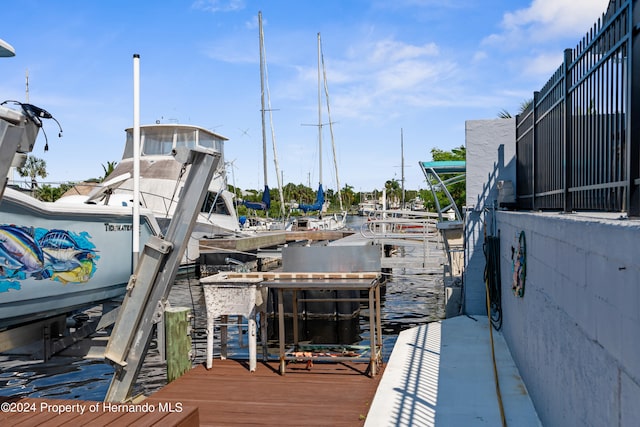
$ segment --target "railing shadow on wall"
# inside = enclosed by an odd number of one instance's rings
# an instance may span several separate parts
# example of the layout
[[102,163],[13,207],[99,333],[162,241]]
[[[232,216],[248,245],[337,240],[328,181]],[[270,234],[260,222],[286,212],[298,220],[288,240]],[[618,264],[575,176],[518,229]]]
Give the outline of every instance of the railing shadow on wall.
[[574,49],[565,49],[563,63],[539,92],[534,92],[532,102],[516,119],[516,181],[517,203],[519,209],[572,211],[577,210],[624,212],[630,217],[640,217],[640,39],[640,2],[633,0],[611,0],[606,11]]

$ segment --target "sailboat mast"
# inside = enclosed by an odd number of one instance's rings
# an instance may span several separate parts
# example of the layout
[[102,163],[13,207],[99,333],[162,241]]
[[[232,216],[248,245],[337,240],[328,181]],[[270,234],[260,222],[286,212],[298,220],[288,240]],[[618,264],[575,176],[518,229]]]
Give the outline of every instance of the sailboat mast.
[[403,130],[401,127],[401,165],[402,193],[402,206],[401,210],[405,208],[405,185],[404,164],[404,160],[403,139]]
[[317,33],[318,67],[318,126],[319,162],[319,183],[321,186],[323,182],[322,175],[322,123],[321,100],[322,95],[321,84],[322,80],[321,75],[321,37],[319,32]]
[[262,16],[260,11],[259,13],[260,52],[261,97],[262,127],[263,149],[263,163],[265,187],[265,191],[268,191],[267,176],[267,151],[265,109],[265,94],[266,92],[270,122],[270,126],[273,150],[273,155],[280,198],[280,208],[283,222],[286,221],[286,217],[283,188],[283,177],[279,170],[277,150],[273,123],[273,119],[270,96],[270,92],[268,84],[268,75],[266,63],[266,54],[264,42],[264,36],[262,24]]
[[321,56],[323,79],[324,89],[326,100],[328,118],[328,122],[330,131],[332,152],[333,156],[336,179],[338,195],[340,210],[343,211],[343,205],[342,200],[341,187],[339,177],[335,144],[331,115],[329,95],[325,64],[321,46],[320,47]]
[[260,10],[258,14],[260,54],[260,73],[261,95],[261,111],[262,129],[263,151],[263,166],[264,182],[265,188],[268,184],[267,177],[267,147],[266,134],[265,111],[265,101],[264,78],[264,54],[263,49],[264,43],[264,39],[262,23],[262,15]]

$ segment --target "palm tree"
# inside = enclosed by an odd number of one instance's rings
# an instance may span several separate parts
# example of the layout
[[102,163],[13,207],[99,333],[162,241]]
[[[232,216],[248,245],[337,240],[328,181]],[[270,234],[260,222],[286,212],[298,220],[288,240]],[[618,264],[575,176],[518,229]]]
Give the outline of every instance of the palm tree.
[[16,169],[21,177],[30,177],[31,181],[31,189],[34,189],[38,187],[36,177],[46,178],[48,174],[46,170],[46,164],[45,160],[32,156],[28,156],[26,161],[24,165]]
[[505,109],[503,109],[499,112],[498,117],[498,118],[505,119],[512,118],[511,114]]
[[[528,100],[521,101],[519,114],[521,114],[532,104],[533,100],[534,99],[528,99]],[[505,119],[512,118],[512,116],[506,109],[502,109],[498,114],[498,118]]]
[[347,208],[351,207],[353,204],[355,197],[353,190],[354,187],[347,184],[345,184],[345,185],[341,191],[342,194]]
[[103,182],[114,170],[118,162],[114,161],[108,161],[106,166],[103,164],[102,166],[104,171],[104,175],[103,176],[100,180],[100,182]]
[[401,191],[399,182],[394,178],[385,182],[385,187],[387,195],[387,199],[393,201],[391,202],[395,204],[399,203]]

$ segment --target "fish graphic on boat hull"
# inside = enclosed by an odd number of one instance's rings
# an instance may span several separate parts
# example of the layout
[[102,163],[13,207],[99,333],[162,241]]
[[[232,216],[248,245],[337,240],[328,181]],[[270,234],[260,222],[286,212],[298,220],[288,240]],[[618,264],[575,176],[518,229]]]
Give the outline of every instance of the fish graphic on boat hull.
[[96,269],[96,262],[98,258],[95,248],[88,233],[82,232],[78,234],[67,230],[36,228],[5,224],[0,226],[0,292],[6,292],[12,289],[20,289],[20,281],[29,277],[41,280],[47,279],[65,283],[85,283],[92,277]]

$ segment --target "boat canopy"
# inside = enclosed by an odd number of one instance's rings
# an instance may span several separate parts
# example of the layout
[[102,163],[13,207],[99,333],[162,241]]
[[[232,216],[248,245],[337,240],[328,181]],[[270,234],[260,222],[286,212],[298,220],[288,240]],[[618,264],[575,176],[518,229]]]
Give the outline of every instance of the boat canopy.
[[324,193],[322,185],[320,183],[316,195],[316,200],[312,205],[306,204],[299,204],[299,209],[306,213],[306,212],[311,211],[321,211],[324,203]]
[[11,57],[15,56],[15,49],[8,43],[1,39],[0,40],[0,57]]
[[[445,213],[452,209],[455,215],[454,223],[458,224],[462,224],[462,217],[454,199],[447,188],[448,186],[466,179],[466,161],[432,161],[430,162],[418,162],[427,180],[428,186],[432,193],[433,198],[440,221],[443,221]],[[446,206],[442,207],[436,193],[439,191],[443,191],[449,204]],[[442,179],[440,175],[454,175],[446,179]]]
[[[186,125],[159,124],[140,127],[141,155],[171,155],[173,149],[180,147],[192,148],[201,147],[214,150],[221,153],[223,152],[223,143],[227,138],[202,128],[196,126]],[[123,159],[133,157],[133,128],[126,129],[127,137]]]
[[421,162],[422,169],[432,169],[436,173],[440,175],[444,174],[461,173],[466,173],[466,161],[431,161],[429,162]]
[[270,193],[268,185],[265,185],[262,200],[261,202],[254,202],[244,201],[240,203],[250,209],[258,210],[262,210],[266,211],[270,209]]

